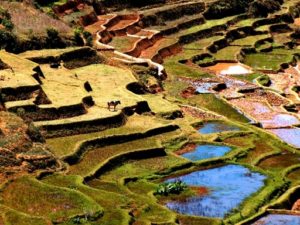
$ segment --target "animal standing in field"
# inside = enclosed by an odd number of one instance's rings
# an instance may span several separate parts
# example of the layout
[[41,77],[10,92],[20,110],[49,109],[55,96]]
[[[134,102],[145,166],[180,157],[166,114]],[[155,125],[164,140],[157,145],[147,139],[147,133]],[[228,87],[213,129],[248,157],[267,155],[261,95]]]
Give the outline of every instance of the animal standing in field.
[[53,62],[51,63],[50,64],[50,68],[52,68],[57,69],[61,66],[59,62]]
[[54,62],[50,63],[50,68],[54,68],[55,69],[61,68],[62,66],[63,61],[61,60],[58,62]]
[[116,100],[118,101],[113,101],[107,102],[108,110],[112,109],[111,108],[112,106],[115,112],[116,110],[116,106],[122,103],[120,102],[122,101]]

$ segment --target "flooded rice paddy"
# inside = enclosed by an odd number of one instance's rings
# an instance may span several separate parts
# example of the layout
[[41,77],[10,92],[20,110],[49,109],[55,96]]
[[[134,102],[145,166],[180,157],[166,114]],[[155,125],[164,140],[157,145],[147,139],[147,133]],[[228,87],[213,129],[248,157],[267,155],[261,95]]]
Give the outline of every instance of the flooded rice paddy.
[[285,142],[291,145],[297,147],[295,148],[300,148],[300,138],[299,140],[300,134],[300,129],[298,128],[285,128],[281,129],[270,129],[269,131],[276,135]]
[[201,134],[208,134],[221,132],[230,131],[239,131],[240,129],[239,127],[222,122],[216,121],[218,122],[210,122],[204,123],[202,127],[198,130]]
[[271,214],[267,216],[260,219],[253,224],[254,225],[299,225],[300,223],[300,216],[292,215],[291,215],[272,214]]
[[223,156],[231,150],[232,148],[228,146],[222,145],[212,145],[206,144],[208,145],[200,145],[195,148],[195,150],[185,153],[181,154],[181,156],[190,160],[195,161],[205,159],[214,158]]
[[197,216],[217,217],[224,218],[227,213],[228,213],[242,203],[245,198],[258,191],[264,184],[265,176],[258,173],[252,172],[247,168],[237,165],[227,165],[221,167],[198,171],[194,172],[174,178],[168,179],[167,182],[173,182],[177,180],[184,181],[188,186],[205,187],[210,191],[205,195],[195,196],[179,201],[171,201],[166,203],[167,207],[179,213]]

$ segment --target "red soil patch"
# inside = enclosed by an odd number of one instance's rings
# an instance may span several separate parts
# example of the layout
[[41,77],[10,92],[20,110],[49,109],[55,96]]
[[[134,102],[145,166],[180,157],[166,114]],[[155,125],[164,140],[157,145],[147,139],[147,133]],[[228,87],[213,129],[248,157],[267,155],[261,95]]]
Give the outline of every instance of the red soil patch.
[[98,21],[92,24],[85,27],[85,30],[89,31],[90,33],[94,34],[99,31],[103,31],[105,29],[101,27],[103,26],[101,25],[104,25],[110,20],[116,16],[112,14],[111,15],[107,14],[109,15],[105,15],[97,16]]
[[129,26],[136,21],[136,19],[132,19],[130,20],[121,20],[116,24],[109,28],[108,29],[109,31],[120,30],[125,28]]
[[181,108],[184,114],[187,114],[192,116],[196,118],[198,118],[204,120],[213,119],[217,119],[221,118],[221,117],[199,109],[191,107],[185,106],[181,107]]
[[196,93],[196,89],[193,87],[189,87],[187,88],[181,92],[181,96],[184,98],[188,98],[193,97]]
[[257,100],[265,101],[264,100],[266,99],[271,106],[279,106],[289,104],[289,101],[282,97],[281,96],[269,91],[266,92],[261,90],[256,90],[252,93],[247,94],[247,96],[254,98]]
[[135,35],[140,36],[145,36],[149,38],[153,35],[155,34],[155,33],[151,31],[145,30],[141,29],[143,30],[138,31],[140,32],[135,33]]
[[296,18],[294,21],[294,23],[296,26],[300,26],[300,18]]
[[[251,70],[248,66],[240,64],[241,63],[217,63],[217,64],[213,66],[207,67],[208,70],[216,74],[220,74],[222,71],[229,70],[230,67],[237,66],[243,68],[247,70],[251,71]],[[242,74],[245,72],[243,71],[240,73]],[[236,74],[238,74],[237,72]]]
[[293,204],[292,211],[300,211],[300,199],[299,199]]
[[185,153],[193,151],[196,147],[196,144],[190,143],[186,145],[181,149],[175,152],[176,154],[181,155]]
[[203,196],[208,194],[209,193],[209,189],[205,187],[204,187],[193,186],[189,188],[194,191],[197,195],[198,196]]
[[152,46],[142,51],[140,57],[145,58],[150,58],[150,59],[159,51],[160,47],[162,44],[163,43],[164,43],[166,39],[164,38],[160,38],[162,39],[157,40]]
[[92,24],[85,27],[85,30],[93,34],[95,34],[99,31],[103,31],[105,29],[101,26],[103,25],[108,21],[103,19],[102,20],[98,20],[97,22]]

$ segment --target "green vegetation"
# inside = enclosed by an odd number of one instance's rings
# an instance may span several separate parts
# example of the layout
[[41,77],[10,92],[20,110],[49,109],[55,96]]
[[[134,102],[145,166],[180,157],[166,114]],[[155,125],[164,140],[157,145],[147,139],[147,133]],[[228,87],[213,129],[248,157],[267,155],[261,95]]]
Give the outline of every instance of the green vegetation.
[[258,83],[259,83],[264,86],[268,86],[272,83],[271,82],[270,78],[266,75],[263,75],[257,78]]
[[23,177],[6,186],[1,194],[3,200],[3,204],[21,212],[37,216],[48,216],[51,220],[56,221],[62,220],[63,221],[71,219],[81,214],[85,215],[91,219],[100,217],[102,213],[102,208],[92,199],[75,190],[56,187],[48,184],[47,185],[30,177]]
[[231,106],[223,100],[217,97],[213,94],[199,94],[189,99],[190,104],[195,104],[199,106],[204,107],[211,111],[215,112],[218,114],[223,115],[229,118],[230,119],[243,122],[247,122],[249,120],[248,119],[238,112]]
[[285,63],[289,63],[293,62],[294,58],[294,54],[298,54],[296,50],[294,51],[290,51],[286,49],[274,49],[273,51],[265,53],[261,53],[247,54],[244,60],[244,63],[258,70],[270,70],[277,71],[281,69],[281,65]]
[[166,196],[170,194],[178,194],[185,190],[187,187],[187,186],[184,182],[180,181],[177,181],[169,183],[164,183],[160,184],[155,192],[155,194],[159,195],[163,195]]
[[11,17],[8,11],[3,9],[3,8],[0,7],[0,24],[2,24],[7,30],[11,30],[15,27],[14,26],[11,20]]

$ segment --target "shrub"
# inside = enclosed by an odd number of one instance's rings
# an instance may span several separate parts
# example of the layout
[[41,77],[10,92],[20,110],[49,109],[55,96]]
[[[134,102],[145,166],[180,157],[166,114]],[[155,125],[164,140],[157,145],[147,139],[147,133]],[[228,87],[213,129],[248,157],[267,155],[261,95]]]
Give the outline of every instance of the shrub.
[[47,31],[47,47],[50,48],[63,48],[67,46],[65,44],[59,35],[59,33],[56,29],[52,28],[48,28]]
[[211,6],[210,6],[205,14],[205,17],[210,19],[215,18],[220,18],[237,14],[246,12],[247,9],[249,5],[253,0],[222,0],[214,2]]
[[2,24],[6,29],[11,30],[15,27],[14,26],[12,22],[10,20],[6,19],[2,19]]
[[75,28],[74,31],[74,40],[76,44],[77,45],[78,45],[82,46],[84,43],[81,36],[82,30],[81,28]]
[[180,181],[174,181],[176,182],[164,183],[160,184],[157,189],[155,193],[155,194],[160,195],[164,195],[166,196],[170,194],[178,194],[185,190],[187,187],[187,186],[184,182]]
[[257,78],[258,83],[259,83],[264,86],[270,86],[271,85],[271,81],[269,77],[270,76],[264,75],[261,76]]
[[11,20],[11,17],[7,10],[4,10],[4,9],[0,7],[0,22],[7,30],[11,30],[15,27],[14,26]]
[[45,141],[38,128],[34,126],[35,125],[31,122],[28,127],[28,129],[27,133],[30,137],[33,142],[41,142],[41,143],[45,142]]
[[283,2],[283,0],[255,0],[255,1],[251,3],[249,7],[248,14],[252,15],[256,17],[260,17],[260,16],[264,17],[268,16],[269,13],[272,13],[280,9]]

